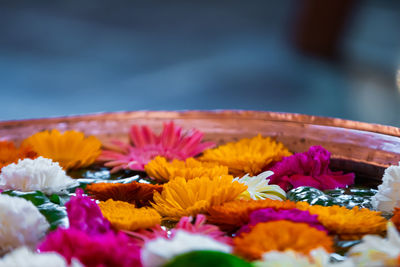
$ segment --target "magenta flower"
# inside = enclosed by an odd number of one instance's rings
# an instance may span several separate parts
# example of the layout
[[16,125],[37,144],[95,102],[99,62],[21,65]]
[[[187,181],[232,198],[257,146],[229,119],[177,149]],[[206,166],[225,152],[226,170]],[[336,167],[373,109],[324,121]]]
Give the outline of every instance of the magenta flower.
[[192,225],[192,217],[182,217],[176,225],[170,232],[166,229],[158,225],[148,230],[141,229],[135,232],[123,231],[133,237],[138,241],[135,243],[142,247],[147,241],[158,238],[162,237],[168,239],[173,238],[178,230],[183,230],[192,233],[201,234],[209,236],[217,241],[231,245],[232,243],[232,238],[227,236],[226,236],[224,232],[220,231],[218,227],[214,225],[206,224],[206,216],[202,214],[198,214],[195,220]]
[[304,211],[296,209],[284,210],[276,210],[272,208],[262,209],[253,211],[250,215],[250,219],[249,224],[242,226],[238,233],[239,234],[245,232],[250,232],[251,228],[257,224],[263,222],[275,221],[280,220],[289,220],[287,221],[306,223],[312,227],[322,231],[328,231],[324,227],[318,220],[318,215],[311,215],[308,211]]
[[184,160],[190,157],[196,156],[206,149],[214,147],[216,143],[210,142],[200,143],[203,137],[203,133],[195,129],[187,133],[182,133],[182,128],[177,126],[172,122],[163,124],[163,130],[160,135],[156,135],[148,126],[142,126],[132,125],[130,133],[130,139],[133,145],[128,144],[118,141],[113,141],[114,146],[102,152],[98,159],[100,161],[106,161],[105,166],[112,167],[111,173],[123,169],[140,170],[144,170],[144,166],[151,160],[158,156],[162,156],[170,160],[175,159]]
[[67,212],[70,225],[70,228],[78,229],[90,235],[102,234],[106,233],[111,230],[111,226],[109,221],[103,217],[100,209],[94,200],[87,196],[83,196],[83,190],[79,187],[76,191],[76,196],[72,196],[66,204]]
[[334,172],[329,169],[330,159],[331,153],[320,146],[312,146],[307,152],[299,153],[286,157],[281,161],[275,164],[271,169],[274,173],[274,175],[270,176],[270,184],[277,184],[286,191],[301,186],[310,186],[321,190],[325,190],[345,187],[354,183],[355,174],[353,173],[344,174],[340,171]]
[[39,250],[42,252],[54,251],[62,255],[68,262],[70,264],[72,259],[76,257],[85,267],[111,267],[118,266],[122,267],[141,266],[140,255],[140,248],[137,246],[130,243],[129,237],[122,233],[115,234],[111,232],[101,235],[96,235],[92,236],[80,230],[70,228],[68,229],[59,229],[53,232],[49,233],[44,242],[39,246]]

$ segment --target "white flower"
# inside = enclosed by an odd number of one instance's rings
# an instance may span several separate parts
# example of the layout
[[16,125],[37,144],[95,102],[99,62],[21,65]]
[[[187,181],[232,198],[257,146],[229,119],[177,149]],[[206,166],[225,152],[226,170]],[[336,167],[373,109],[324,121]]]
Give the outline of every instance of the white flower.
[[382,184],[378,186],[378,193],[372,197],[372,204],[375,210],[384,211],[392,214],[393,209],[400,206],[400,166],[393,165],[387,168],[384,173],[382,180]]
[[39,190],[47,194],[59,193],[69,187],[77,185],[79,183],[68,176],[67,176],[65,171],[60,167],[58,163],[46,158],[40,157],[32,160],[28,158],[23,160],[19,160],[18,164],[13,163],[2,168],[2,171],[0,175],[0,189],[8,189],[24,191],[32,191]]
[[0,260],[0,267],[9,267],[13,266],[17,267],[41,267],[45,266],[60,267],[84,267],[81,263],[75,259],[73,259],[71,264],[69,265],[65,259],[59,254],[54,252],[42,253],[38,254],[33,252],[26,247],[21,247],[8,254],[1,259]]
[[351,260],[349,259],[342,262],[331,263],[329,259],[331,255],[322,248],[318,248],[310,252],[309,257],[303,254],[290,250],[282,252],[278,251],[274,251],[268,252],[263,254],[262,261],[258,261],[254,263],[254,267],[353,267],[355,266]]
[[240,199],[251,199],[258,200],[263,199],[284,200],[286,199],[286,194],[284,190],[280,186],[276,185],[269,185],[269,179],[265,179],[274,174],[272,171],[266,171],[254,177],[251,177],[247,174],[241,178],[237,177],[232,180],[248,186],[248,189],[239,196]]
[[31,202],[24,199],[1,194],[0,197],[0,254],[21,246],[35,247],[37,242],[45,235],[49,227],[49,225],[45,218]]
[[387,229],[387,235],[385,239],[377,235],[368,235],[364,236],[361,243],[355,246],[350,249],[349,254],[353,259],[358,266],[398,266],[398,258],[400,255],[400,237],[399,233],[391,221],[390,223],[389,221]]
[[195,234],[182,230],[177,230],[175,236],[171,239],[166,239],[161,237],[147,242],[142,249],[141,256],[142,263],[144,267],[156,267],[161,266],[173,257],[187,252],[201,250],[210,250],[219,251],[227,253],[231,253],[231,248],[228,244],[221,243],[210,237],[200,234]]

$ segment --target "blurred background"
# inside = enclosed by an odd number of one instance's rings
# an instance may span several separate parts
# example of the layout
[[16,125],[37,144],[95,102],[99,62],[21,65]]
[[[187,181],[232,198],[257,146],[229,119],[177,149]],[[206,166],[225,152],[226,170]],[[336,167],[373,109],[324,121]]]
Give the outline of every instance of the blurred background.
[[0,1],[0,120],[46,117],[107,111],[132,110],[239,109],[291,112],[335,117],[400,126],[400,95],[396,83],[396,73],[400,65],[400,0],[335,0],[330,1],[310,0],[255,0],[249,1],[221,0],[99,1],[86,0],[82,1]]

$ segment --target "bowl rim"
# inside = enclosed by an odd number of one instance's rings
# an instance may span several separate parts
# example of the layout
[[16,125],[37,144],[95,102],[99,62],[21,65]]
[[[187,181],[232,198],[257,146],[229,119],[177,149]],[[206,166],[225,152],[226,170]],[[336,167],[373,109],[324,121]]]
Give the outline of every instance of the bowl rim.
[[220,117],[247,119],[259,119],[280,122],[287,122],[337,127],[370,132],[382,134],[391,136],[400,137],[400,128],[381,124],[356,121],[332,117],[311,115],[296,113],[280,112],[251,110],[231,109],[218,109],[214,110],[147,110],[125,111],[103,112],[73,115],[45,117],[41,118],[13,120],[6,120],[0,121],[0,128],[8,128],[17,127],[22,124],[23,125],[42,123],[53,123],[68,122],[84,120],[102,120],[122,118],[141,118],[145,117],[152,118],[183,118]]

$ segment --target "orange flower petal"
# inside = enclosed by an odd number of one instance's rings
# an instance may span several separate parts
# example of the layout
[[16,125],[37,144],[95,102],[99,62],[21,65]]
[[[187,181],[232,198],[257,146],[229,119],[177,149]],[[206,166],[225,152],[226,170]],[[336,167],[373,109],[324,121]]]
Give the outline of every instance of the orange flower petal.
[[264,200],[239,200],[228,202],[218,206],[213,206],[208,209],[209,217],[208,215],[207,221],[214,224],[218,225],[221,229],[225,231],[232,232],[236,230],[249,222],[249,216],[251,212],[259,209],[268,208],[273,208],[277,210],[282,209],[291,209],[296,208],[296,203],[288,200],[284,201],[266,199]]
[[234,239],[234,253],[235,253],[249,260],[253,260],[260,259],[263,253],[273,250],[282,251],[290,249],[307,255],[311,251],[319,247],[323,247],[328,252],[333,252],[333,240],[323,231],[318,230],[305,223],[296,223],[284,220],[283,220],[264,223],[259,223],[252,228],[251,232],[239,236]]
[[13,142],[7,141],[0,141],[0,170],[2,169],[1,168],[8,165],[12,163],[17,163],[19,159],[29,158],[33,159],[37,157],[37,154],[28,146],[21,146],[20,148],[16,148]]
[[161,193],[162,189],[162,185],[156,185],[140,183],[134,181],[134,182],[126,184],[116,183],[99,183],[91,184],[87,185],[85,190],[94,198],[101,201],[105,201],[109,199],[128,202],[129,203],[134,204],[138,207],[149,206],[150,204],[149,202],[153,200],[154,191]]

